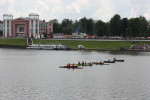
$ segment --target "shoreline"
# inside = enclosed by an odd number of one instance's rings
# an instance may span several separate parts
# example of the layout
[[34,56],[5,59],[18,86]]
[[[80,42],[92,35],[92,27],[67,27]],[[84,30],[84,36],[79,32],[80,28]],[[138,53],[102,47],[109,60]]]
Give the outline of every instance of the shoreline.
[[17,45],[12,45],[4,44],[0,44],[0,48],[17,48],[22,49],[26,49],[27,46]]
[[[105,51],[128,51],[141,52],[150,52],[150,50],[146,50],[132,49],[121,50],[119,49],[106,49],[92,48],[86,48],[82,49],[74,48],[69,49],[72,50],[92,50]],[[1,44],[0,43],[0,48],[14,48],[23,49],[27,49],[28,48],[25,48],[29,46],[15,45]],[[35,49],[34,48],[34,50],[35,50]],[[60,51],[61,51],[61,50],[60,49]]]

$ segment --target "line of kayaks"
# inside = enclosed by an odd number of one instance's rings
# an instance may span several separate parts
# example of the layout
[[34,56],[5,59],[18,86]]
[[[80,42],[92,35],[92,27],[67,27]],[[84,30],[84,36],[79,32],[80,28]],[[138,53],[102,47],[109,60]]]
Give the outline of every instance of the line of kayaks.
[[79,64],[81,63],[77,64],[72,64],[68,65],[67,63],[67,66],[59,66],[59,68],[67,68],[71,69],[69,68],[78,69],[82,69],[84,68],[78,66],[92,66],[92,64],[99,65],[110,65],[108,63],[122,62],[124,62],[124,60],[118,60],[114,59],[113,61],[107,60],[109,61],[97,62],[88,63],[84,64],[86,63],[82,64],[84,63]]
[[[70,66],[59,66],[59,68],[66,68],[71,69],[69,68],[76,69],[84,69],[82,68],[83,66],[92,66],[92,64],[101,65],[110,65],[108,64],[102,63],[96,62],[98,63],[94,62],[96,63],[92,63],[82,64],[74,64],[74,67],[73,64],[70,64]],[[82,67],[78,67],[81,66],[82,66]]]

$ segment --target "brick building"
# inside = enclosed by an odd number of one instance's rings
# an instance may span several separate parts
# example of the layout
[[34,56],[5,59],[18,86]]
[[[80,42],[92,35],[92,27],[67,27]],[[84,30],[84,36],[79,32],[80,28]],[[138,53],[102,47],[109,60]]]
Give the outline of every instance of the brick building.
[[29,17],[24,18],[22,17],[14,19],[13,20],[13,15],[11,14],[7,15],[9,14],[4,14],[3,17],[3,36],[6,37],[29,37],[40,38],[40,35],[43,34],[49,34],[53,32],[53,24],[49,22],[45,22],[45,20],[39,20],[39,15],[37,14],[31,13],[30,12]]

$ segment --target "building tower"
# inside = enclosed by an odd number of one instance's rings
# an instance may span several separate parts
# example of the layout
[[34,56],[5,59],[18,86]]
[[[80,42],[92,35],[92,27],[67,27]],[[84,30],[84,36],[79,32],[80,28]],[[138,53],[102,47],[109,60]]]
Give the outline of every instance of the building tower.
[[30,19],[29,24],[29,37],[34,37],[39,38],[39,15],[38,14],[30,13],[29,16],[29,21]]
[[11,14],[3,14],[3,28],[4,36],[7,37],[7,36],[11,37],[11,23],[13,19],[13,15]]

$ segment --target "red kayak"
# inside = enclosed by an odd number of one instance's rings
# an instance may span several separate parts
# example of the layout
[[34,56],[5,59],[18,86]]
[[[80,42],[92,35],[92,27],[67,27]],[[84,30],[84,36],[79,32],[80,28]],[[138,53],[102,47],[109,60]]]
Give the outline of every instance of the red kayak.
[[82,67],[74,66],[59,66],[59,68],[67,68],[80,69],[84,69]]

